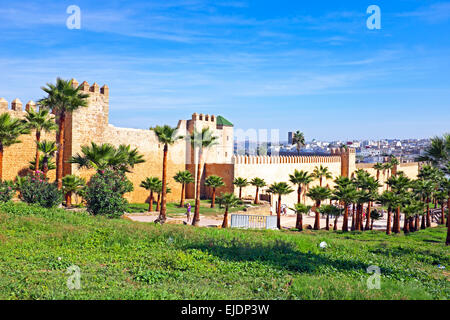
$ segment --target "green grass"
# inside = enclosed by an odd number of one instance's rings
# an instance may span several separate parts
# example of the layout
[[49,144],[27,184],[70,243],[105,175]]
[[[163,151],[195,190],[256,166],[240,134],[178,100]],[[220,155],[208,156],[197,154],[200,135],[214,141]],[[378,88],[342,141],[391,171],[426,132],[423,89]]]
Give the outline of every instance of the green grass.
[[[210,208],[211,203],[210,200],[201,200],[200,210],[200,214],[208,216],[220,216],[224,214],[224,209],[220,207],[216,202],[215,208]],[[167,215],[170,216],[185,215],[187,208],[179,208],[179,202],[174,203],[167,203]],[[148,203],[132,203],[128,205],[127,213],[143,213],[148,211]],[[195,200],[187,200],[186,203],[191,203],[191,215],[193,214],[195,205]],[[240,206],[235,208],[231,208],[229,212],[236,212],[244,209],[244,206]],[[156,204],[154,204],[154,210],[156,210]]]
[[[433,228],[407,235],[388,236],[381,232],[346,233],[320,231],[316,232],[222,230],[214,228],[197,228],[189,226],[144,224],[121,219],[111,220],[100,217],[92,217],[83,212],[69,212],[58,209],[47,210],[20,204],[0,205],[0,299],[449,299],[449,252],[444,243],[446,232],[445,228]],[[369,290],[365,284],[370,275],[365,271],[370,264],[381,267],[381,290]],[[65,270],[73,264],[81,268],[81,290],[69,290],[66,285],[68,275]],[[318,246],[321,241],[328,242],[328,248],[321,250]],[[446,266],[446,270],[438,269],[439,264]]]

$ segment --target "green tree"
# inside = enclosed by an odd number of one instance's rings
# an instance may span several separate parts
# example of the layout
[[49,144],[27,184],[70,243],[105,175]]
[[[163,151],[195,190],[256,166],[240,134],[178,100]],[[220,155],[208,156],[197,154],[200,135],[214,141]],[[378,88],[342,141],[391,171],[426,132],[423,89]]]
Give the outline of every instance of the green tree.
[[303,191],[303,187],[310,184],[314,179],[314,177],[307,172],[302,170],[301,171],[295,170],[294,173],[289,175],[290,181],[292,184],[297,185],[297,203],[301,203],[301,195]]
[[262,179],[257,177],[253,179],[252,179],[250,183],[252,185],[256,187],[256,193],[254,203],[257,204],[259,203],[259,190],[267,185],[265,181]]
[[274,194],[278,195],[277,212],[277,228],[281,230],[281,204],[282,196],[285,195],[292,193],[294,191],[287,183],[283,182],[279,182],[279,183],[276,182],[269,186],[268,192]]
[[41,136],[42,132],[48,132],[56,131],[58,127],[55,122],[53,118],[49,115],[49,110],[44,108],[40,108],[40,110],[36,111],[32,109],[27,110],[25,118],[23,121],[24,125],[29,129],[35,131],[36,142],[35,165],[35,175],[39,171],[40,165],[40,151],[38,145],[41,140]]
[[401,199],[398,195],[391,191],[385,191],[378,197],[377,202],[378,203],[386,207],[387,207],[387,212],[388,216],[387,219],[386,234],[390,235],[391,233],[391,228],[392,214],[393,210],[401,205]]
[[292,210],[297,214],[296,223],[296,224],[295,228],[300,231],[303,231],[303,216],[304,214],[308,214],[312,207],[301,203],[296,203],[294,206],[294,208],[289,208]]
[[205,179],[205,186],[212,188],[212,195],[211,204],[211,208],[214,208],[215,206],[216,194],[216,189],[220,187],[225,186],[225,184],[222,177],[211,175]]
[[313,175],[316,179],[319,179],[319,184],[321,188],[322,186],[322,182],[323,178],[328,179],[332,179],[332,176],[328,168],[329,167],[325,167],[322,165],[319,166],[314,168]]
[[218,144],[218,137],[212,135],[212,131],[206,127],[201,130],[203,131],[198,131],[195,129],[189,138],[193,151],[197,150],[198,156],[196,183],[195,202],[195,210],[192,225],[197,226],[200,220],[200,184],[202,173],[203,163],[203,154],[209,149],[214,146]]
[[107,142],[98,146],[95,142],[91,142],[91,146],[87,145],[81,147],[82,154],[78,153],[69,160],[69,163],[77,164],[80,169],[84,168],[87,169],[94,169],[98,172],[110,169],[114,171],[131,172],[131,170],[136,164],[144,162],[143,156],[138,153],[137,149],[133,149],[129,146],[121,145],[117,148]]
[[65,132],[66,120],[67,116],[81,107],[88,107],[88,100],[89,95],[81,92],[81,86],[75,88],[73,85],[72,80],[67,81],[57,77],[56,84],[52,84],[48,83],[46,87],[40,88],[48,95],[37,103],[42,107],[51,109],[56,117],[56,122],[58,125],[57,137],[56,137],[58,148],[56,177],[58,189],[62,188],[63,169],[64,159]]
[[184,207],[185,195],[185,190],[187,185],[196,181],[190,172],[186,170],[187,171],[180,171],[173,177],[175,181],[181,184],[182,186],[181,194],[180,207]]
[[331,193],[329,189],[324,187],[319,186],[315,186],[308,191],[307,196],[313,200],[315,201],[316,210],[315,215],[314,231],[315,230],[320,230],[320,212],[316,209],[320,208],[321,204],[322,201],[327,199],[331,197]]
[[351,184],[337,185],[333,191],[333,198],[337,200],[342,204],[344,205],[344,211],[342,231],[347,232],[348,230],[348,216],[349,212],[348,209],[351,204],[356,200],[357,193],[356,189],[353,184],[349,183]]
[[73,193],[78,194],[80,194],[80,191],[84,189],[86,186],[86,180],[75,175],[66,175],[63,179],[63,186],[62,190],[65,197],[66,207],[70,208],[72,203],[72,195]]
[[42,170],[44,177],[48,177],[47,176],[49,170],[53,170],[55,167],[53,162],[51,161],[55,155],[57,151],[57,147],[55,142],[51,141],[44,140],[44,141],[38,143],[37,146],[39,150],[42,154]]
[[383,163],[381,163],[377,162],[373,167],[376,171],[376,180],[379,180],[380,174],[381,171],[384,170],[384,166]]
[[450,134],[447,133],[440,137],[437,136],[431,139],[431,145],[425,149],[425,155],[419,158],[419,161],[426,161],[439,168],[443,168],[447,165],[450,160]]
[[306,145],[305,138],[303,132],[297,131],[296,131],[293,136],[293,144],[295,144],[297,149],[298,155],[300,155],[301,148],[302,148]]
[[152,212],[153,211],[154,193],[157,193],[162,183],[160,179],[156,177],[147,177],[146,179],[141,182],[140,187],[141,187],[149,191],[150,191],[149,200],[149,207],[148,212]]
[[370,214],[371,218],[371,221],[370,230],[373,230],[373,227],[374,221],[377,221],[381,219],[382,218],[382,214],[379,210],[375,209],[373,209]]
[[233,184],[234,185],[237,187],[239,187],[239,199],[242,199],[242,188],[246,187],[250,184],[249,183],[245,178],[238,177],[234,179]]
[[236,207],[242,204],[242,201],[238,198],[232,193],[225,193],[218,197],[217,200],[220,205],[221,206],[225,208],[224,219],[223,218],[222,228],[228,228],[228,217],[229,209],[235,207]]
[[326,217],[326,230],[330,230],[329,226],[330,224],[330,217],[334,217],[334,225],[333,230],[337,230],[337,220],[338,218],[341,214],[342,210],[339,208],[333,205],[323,205],[319,208],[318,209],[319,213]]
[[21,142],[18,138],[22,135],[30,133],[29,129],[18,119],[12,119],[9,113],[4,113],[0,115],[0,182],[3,178],[3,164],[4,148]]
[[[390,177],[387,182],[391,189],[395,194],[401,198],[406,193],[408,189],[411,185],[411,180],[402,173],[398,173],[395,175]],[[401,207],[402,203],[400,202],[396,209],[396,213],[395,213],[394,218],[393,233],[400,233],[400,215]]]

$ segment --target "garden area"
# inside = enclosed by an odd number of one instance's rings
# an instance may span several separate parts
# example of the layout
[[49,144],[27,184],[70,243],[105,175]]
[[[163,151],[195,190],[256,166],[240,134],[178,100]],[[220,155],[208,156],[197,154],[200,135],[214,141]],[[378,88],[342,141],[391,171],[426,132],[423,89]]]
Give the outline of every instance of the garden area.
[[[303,232],[261,230],[257,231],[139,223],[59,209],[49,209],[22,203],[0,204],[0,299],[450,299],[449,272],[443,266],[449,266],[450,258],[445,243],[446,227],[431,228],[408,234],[387,235],[379,231],[332,232],[307,230]],[[67,286],[67,269],[73,265],[80,267],[80,290],[69,290]],[[378,266],[381,272],[380,289],[368,289],[367,280],[371,275],[366,269],[372,265]],[[323,248],[319,245],[324,242],[328,245]]]

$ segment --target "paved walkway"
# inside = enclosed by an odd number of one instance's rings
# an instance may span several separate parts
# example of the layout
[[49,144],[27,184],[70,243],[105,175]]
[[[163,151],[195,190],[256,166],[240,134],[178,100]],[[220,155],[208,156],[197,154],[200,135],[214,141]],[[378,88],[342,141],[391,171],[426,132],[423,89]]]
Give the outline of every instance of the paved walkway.
[[[158,216],[158,213],[154,212],[155,213],[140,213],[128,214],[124,217],[133,221],[142,222],[154,222]],[[222,225],[223,217],[205,216],[200,214],[200,226],[205,227],[216,227]],[[287,216],[281,216],[281,224],[282,228],[295,228],[296,215],[292,214],[288,214]],[[386,216],[384,218],[375,222],[373,226],[374,230],[386,230]],[[303,216],[303,223],[305,228],[308,224],[313,228],[315,219],[313,214]],[[186,221],[186,217],[181,216],[174,218],[167,217],[167,224],[183,224],[183,221]],[[326,219],[321,217],[320,222],[321,229],[326,227]],[[343,216],[338,219],[338,230],[342,229]],[[334,221],[330,218],[330,229],[333,228]],[[349,217],[349,227],[351,227],[351,214]],[[401,227],[403,227],[403,218],[401,221]],[[437,225],[434,222],[432,226]]]

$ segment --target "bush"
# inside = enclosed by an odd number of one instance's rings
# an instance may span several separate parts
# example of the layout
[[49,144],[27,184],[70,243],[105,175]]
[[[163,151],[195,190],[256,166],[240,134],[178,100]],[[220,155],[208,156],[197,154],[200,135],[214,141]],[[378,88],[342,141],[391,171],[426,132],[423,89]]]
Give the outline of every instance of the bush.
[[49,183],[47,179],[42,175],[35,176],[31,174],[24,179],[21,184],[20,190],[20,196],[21,200],[29,204],[37,204],[43,207],[48,208],[52,208],[57,206],[62,203],[63,196],[61,191],[59,190],[55,184]]
[[123,215],[128,205],[128,201],[123,197],[125,193],[133,191],[133,184],[128,180],[123,172],[116,172],[108,169],[106,170],[97,172],[90,180],[84,196],[87,204],[87,211],[95,215],[104,215],[113,218],[117,218]]
[[4,203],[10,201],[13,197],[15,193],[14,187],[14,183],[10,181],[0,181],[0,203]]

